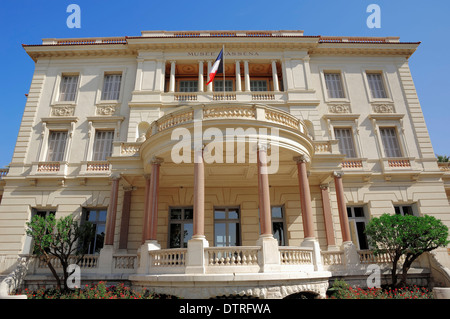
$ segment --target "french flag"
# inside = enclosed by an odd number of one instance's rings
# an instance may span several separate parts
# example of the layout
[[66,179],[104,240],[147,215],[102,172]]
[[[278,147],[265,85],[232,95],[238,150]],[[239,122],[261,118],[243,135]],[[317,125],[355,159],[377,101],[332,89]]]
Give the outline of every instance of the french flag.
[[207,85],[213,81],[216,74],[221,73],[223,73],[223,49],[222,49],[219,54],[214,63],[209,74],[209,80],[206,85]]

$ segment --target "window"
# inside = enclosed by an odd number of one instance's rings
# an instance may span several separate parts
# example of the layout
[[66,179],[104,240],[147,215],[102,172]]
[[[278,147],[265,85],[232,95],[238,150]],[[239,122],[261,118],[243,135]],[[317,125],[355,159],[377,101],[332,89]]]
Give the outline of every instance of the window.
[[387,96],[383,80],[382,74],[380,73],[366,73],[369,86],[371,92],[372,98],[387,98]]
[[95,137],[93,149],[93,161],[105,161],[107,157],[111,156],[112,152],[112,147],[114,136],[114,130],[99,130],[95,132]]
[[366,235],[364,231],[365,231],[366,220],[363,207],[355,206],[347,206],[347,213],[349,221],[350,231],[352,241],[355,245],[357,247],[362,250],[365,249],[369,249]]
[[278,240],[278,245],[282,246],[286,245],[285,235],[284,216],[284,210],[282,206],[274,206],[271,210],[273,233],[274,238]]
[[63,75],[61,79],[60,90],[59,100],[62,101],[75,101],[77,91],[78,81],[78,75]]
[[[222,92],[224,91],[223,84],[223,80],[215,80],[214,83],[214,91],[218,92]],[[233,81],[231,80],[225,80],[225,91],[229,91],[227,92],[233,91]]]
[[50,131],[49,134],[48,142],[47,161],[63,161],[65,152],[66,144],[68,133],[67,131]]
[[346,155],[347,157],[352,158],[356,157],[356,154],[355,150],[353,137],[352,130],[351,128],[335,128],[334,131],[336,139],[339,141],[339,150],[341,153]]
[[345,98],[344,90],[343,89],[342,78],[340,73],[326,73],[324,74],[328,97],[331,98]]
[[267,81],[265,80],[251,80],[250,83],[250,90],[253,91],[267,91]]
[[396,128],[394,127],[384,127],[379,129],[384,149],[385,155],[387,157],[402,157],[402,154],[399,143]]
[[198,81],[190,80],[184,80],[179,82],[179,91],[182,92],[197,92],[198,90]]
[[186,248],[187,246],[188,240],[190,240],[193,234],[193,207],[186,207],[184,208],[171,208],[169,212],[169,219],[170,217],[169,226],[169,248]]
[[83,245],[87,247],[87,251],[84,252],[87,254],[95,254],[99,253],[102,248],[104,243],[106,222],[107,213],[107,209],[86,209],[84,212],[84,221],[92,223],[94,228],[94,235],[91,241],[88,245]]
[[402,215],[414,215],[413,211],[412,206],[408,205],[406,206],[394,206],[395,214]]
[[122,75],[120,74],[105,74],[104,78],[102,94],[101,99],[104,100],[117,100],[119,99],[121,83]]
[[214,212],[214,230],[215,246],[219,247],[234,246],[240,246],[240,226],[239,217],[240,213],[238,208],[216,208]]

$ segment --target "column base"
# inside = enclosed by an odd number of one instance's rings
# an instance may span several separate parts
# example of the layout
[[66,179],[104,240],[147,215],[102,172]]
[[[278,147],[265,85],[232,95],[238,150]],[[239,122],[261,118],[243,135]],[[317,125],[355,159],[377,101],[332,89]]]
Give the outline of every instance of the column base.
[[360,265],[360,261],[358,253],[356,247],[352,241],[347,241],[342,244],[342,249],[344,252],[344,264],[348,267],[355,267]]
[[256,243],[257,246],[261,246],[261,249],[258,254],[258,261],[260,268],[260,272],[277,272],[281,270],[280,254],[278,248],[278,242],[270,233],[269,235],[260,235],[260,236]]
[[204,274],[206,271],[206,259],[207,257],[205,252],[205,248],[209,247],[209,243],[205,238],[205,236],[195,236],[190,240],[188,241],[187,254],[186,267],[185,274]]
[[98,268],[99,272],[104,273],[112,273],[113,257],[114,250],[113,245],[105,245],[100,251],[100,253],[98,259]]
[[138,254],[140,257],[139,267],[137,271],[137,273],[141,274],[150,272],[149,271],[150,263],[150,258],[149,251],[158,250],[162,249],[161,248],[161,247],[156,240],[147,240],[141,246],[138,250]]
[[313,249],[313,258],[314,270],[317,271],[321,271],[324,269],[323,268],[320,245],[315,237],[307,237],[309,238],[305,238],[301,244],[301,247],[312,247]]

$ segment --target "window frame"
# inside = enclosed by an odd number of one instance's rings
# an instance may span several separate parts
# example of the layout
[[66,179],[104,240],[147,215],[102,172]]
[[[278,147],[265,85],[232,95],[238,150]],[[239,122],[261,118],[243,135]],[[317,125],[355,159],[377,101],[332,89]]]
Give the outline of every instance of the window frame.
[[[106,234],[106,228],[107,216],[108,212],[106,207],[85,207],[83,208],[82,209],[82,214],[81,223],[91,222],[94,226],[95,228],[95,235],[93,239],[94,244],[93,248],[93,252],[91,254],[91,248],[90,243],[88,250],[85,254],[92,255],[98,255],[103,247],[104,247],[104,241]],[[103,226],[104,231],[103,238],[103,243],[102,241],[101,247],[97,247],[97,232],[98,228],[97,224]],[[89,214],[92,212],[96,212],[96,218],[94,221],[90,221],[89,218]],[[103,222],[103,220],[99,220],[98,218],[101,212],[105,212],[105,218]]]
[[[235,90],[235,81],[232,79],[225,79],[225,92],[234,92]],[[223,93],[223,89],[219,90],[216,90],[216,82],[218,82],[222,83],[223,81],[223,79],[215,79],[213,82],[213,91],[219,93]],[[227,90],[227,87],[230,82],[231,86],[231,90]]]
[[[346,155],[346,158],[349,158],[354,159],[359,157],[358,154],[356,145],[355,140],[355,136],[354,132],[353,127],[349,126],[348,127],[342,126],[333,126],[334,139],[338,140],[338,144],[339,150],[342,154]],[[337,137],[336,133],[337,129],[341,131],[346,130],[350,131],[350,135],[349,138],[351,138],[351,144],[352,148],[351,150],[352,152],[351,156],[341,151],[341,141],[342,140]]]
[[[339,99],[339,100],[343,99],[347,99],[347,95],[346,92],[343,81],[344,83],[342,72],[338,71],[324,71],[323,74],[326,92],[327,95],[329,99]],[[340,92],[342,93],[342,96],[330,96],[333,94],[329,94],[332,92],[329,87],[327,79],[327,75],[338,75],[339,77]]]
[[[185,240],[184,231],[184,225],[189,224],[191,224],[193,230],[193,206],[170,206],[168,212],[168,226],[167,247],[170,248],[187,248],[187,243],[190,238],[192,238],[193,232],[188,240]],[[179,224],[181,225],[179,243],[180,241],[180,247],[174,247],[170,244],[172,244],[172,236],[171,225],[173,225],[174,224]],[[176,209],[181,209],[181,217],[179,220],[171,218],[171,211]],[[188,219],[184,218],[185,216],[185,211],[188,210],[192,210],[192,219]],[[186,243],[186,246],[184,246],[184,243]]]
[[[418,213],[416,209],[417,207],[415,204],[399,203],[393,205],[394,209],[394,214],[399,214],[403,216],[408,215],[414,216],[418,216]],[[405,214],[404,209],[407,207],[409,209],[411,214]]]
[[[347,215],[348,219],[351,238],[352,242],[357,246],[358,250],[366,250],[370,249],[368,239],[366,235],[362,229],[362,234],[359,234],[359,229],[358,231],[357,223],[364,223],[364,230],[367,225],[368,221],[366,209],[365,205],[347,205]],[[365,243],[367,248],[361,248],[360,236],[363,236],[365,239]],[[363,216],[356,216],[355,212],[355,208],[360,208]],[[350,215],[349,213],[350,210]]]
[[[237,223],[237,229],[236,236],[237,234],[236,242],[236,246],[242,246],[242,235],[241,210],[239,206],[218,206],[213,208],[213,212],[214,234],[214,247],[230,247],[229,242],[229,224]],[[217,221],[221,221],[225,224],[226,240],[226,246],[218,246],[216,235],[216,225]],[[235,209],[238,213],[238,218],[228,218],[228,212]],[[225,219],[216,219],[216,211],[220,211],[225,211]]]
[[[269,92],[269,84],[270,84],[268,79],[262,78],[252,78],[254,79],[250,79],[250,86],[249,88],[251,92]],[[257,82],[264,83],[265,83],[265,90],[254,90],[252,89],[253,85],[251,85]]]
[[[323,65],[324,66],[319,66],[319,74],[320,80],[322,87],[324,101],[327,103],[337,102],[350,103],[350,96],[347,84],[347,77],[344,65],[331,65],[327,66]],[[342,89],[344,96],[343,98],[335,98],[331,97],[328,93],[325,75],[329,73],[336,73],[340,74],[341,83]]]
[[[102,84],[102,88],[100,94],[100,100],[101,102],[110,101],[119,101],[121,97],[122,89],[123,76],[122,72],[104,72],[103,77]],[[115,90],[116,94],[117,94],[117,98],[107,98],[106,99],[104,95],[107,94],[107,96],[106,97],[111,97],[111,93],[112,91],[105,93],[105,89],[106,81],[108,76],[120,76],[120,82],[119,82],[117,90]]]
[[[61,74],[58,91],[58,102],[65,103],[76,103],[80,85],[80,77],[79,73],[78,73],[65,72]],[[67,77],[76,77],[76,83],[74,84],[75,92],[69,93],[74,95],[72,99],[68,100],[65,98],[66,92],[63,93],[62,90],[64,83],[63,83],[65,78],[69,78]],[[62,99],[62,96],[64,96],[64,99]]]
[[[396,126],[384,125],[379,125],[378,129],[379,133],[384,156],[386,158],[401,158],[405,156],[399,134],[398,129]],[[392,140],[392,136],[388,137],[384,137],[382,131],[389,129],[393,130],[393,131],[395,135],[395,141],[397,145],[397,149],[389,149],[385,146],[387,146],[385,142],[386,138],[391,138]],[[394,151],[399,152],[393,156],[388,156]]]
[[[285,205],[273,205],[272,207],[271,205],[271,210],[272,230],[275,240],[276,238],[279,246],[286,246],[287,244],[287,231],[286,222]],[[280,240],[281,239],[275,237],[275,229],[274,224],[277,223],[281,223],[282,225],[282,239]],[[274,217],[273,214],[273,209],[275,208],[280,208],[282,216],[281,218],[279,217]]]
[[[177,82],[177,86],[178,88],[177,93],[197,93],[199,92],[198,79],[179,79]],[[182,82],[195,84],[195,90],[189,91],[182,91]]]
[[[373,103],[380,102],[387,103],[385,102],[393,103],[392,94],[386,68],[381,66],[368,66],[361,68],[361,74],[366,91],[367,96],[369,103]],[[380,74],[383,82],[384,88],[386,94],[386,98],[375,98],[373,97],[369,82],[367,74],[374,73]]]
[[[48,135],[46,143],[47,143],[46,148],[45,162],[62,162],[66,161],[67,148],[69,143],[69,131],[65,130],[49,129]],[[50,153],[51,147],[50,149],[51,138],[53,133],[57,134],[58,133],[63,133],[65,134],[65,138],[63,142],[59,141],[57,142],[60,144],[64,144],[63,146],[63,150],[58,152],[54,152]],[[57,154],[60,156],[57,158],[50,158],[50,156],[55,156],[53,155]]]
[[[113,146],[115,138],[115,130],[110,128],[105,128],[107,129],[95,129],[93,142],[92,151],[92,161],[106,161],[108,156],[109,157],[112,155],[113,151]],[[95,158],[98,153],[97,151],[96,153],[96,143],[98,142],[97,135],[97,134],[101,132],[106,133],[111,133],[109,149],[109,151],[108,155],[106,155],[105,150],[105,146],[102,147],[102,150],[100,156],[102,158]]]

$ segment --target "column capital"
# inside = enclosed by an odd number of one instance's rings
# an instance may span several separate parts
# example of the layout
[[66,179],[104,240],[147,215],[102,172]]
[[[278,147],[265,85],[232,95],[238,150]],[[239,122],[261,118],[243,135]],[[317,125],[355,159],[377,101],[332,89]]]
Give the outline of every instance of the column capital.
[[159,157],[153,156],[149,161],[150,164],[154,164],[161,165],[164,161],[163,159]]
[[310,161],[308,157],[305,154],[301,154],[303,155],[293,157],[293,160],[298,163],[306,163]]
[[121,174],[116,172],[115,173],[111,173],[111,175],[109,176],[111,180],[119,180],[121,178]]
[[344,172],[340,171],[334,171],[333,174],[334,177],[337,178],[342,178],[344,174]]
[[327,184],[320,184],[319,186],[321,190],[327,190],[329,187],[329,185]]

